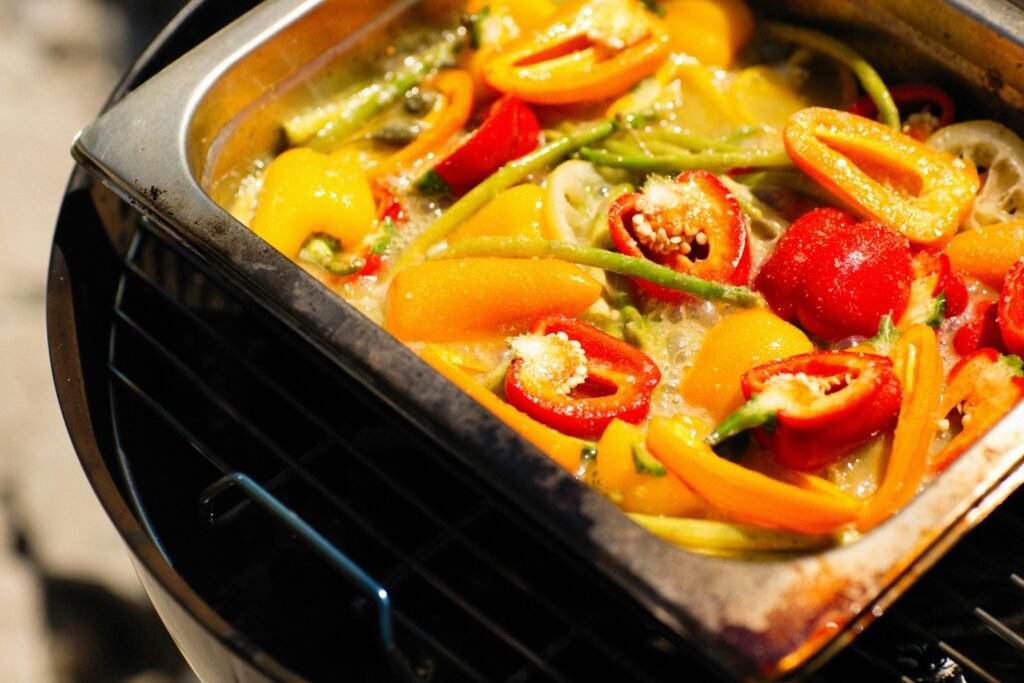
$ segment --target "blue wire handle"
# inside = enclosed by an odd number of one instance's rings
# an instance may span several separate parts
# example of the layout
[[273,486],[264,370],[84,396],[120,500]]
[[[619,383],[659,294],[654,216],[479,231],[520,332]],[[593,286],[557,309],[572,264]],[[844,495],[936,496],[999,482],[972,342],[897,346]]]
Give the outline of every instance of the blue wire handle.
[[214,498],[220,493],[231,486],[238,486],[251,498],[294,532],[377,605],[379,638],[393,666],[397,666],[403,673],[411,673],[409,665],[395,644],[392,623],[391,601],[386,589],[376,581],[293,511],[245,474],[234,471],[222,477],[203,491],[200,498],[201,504],[210,507]]

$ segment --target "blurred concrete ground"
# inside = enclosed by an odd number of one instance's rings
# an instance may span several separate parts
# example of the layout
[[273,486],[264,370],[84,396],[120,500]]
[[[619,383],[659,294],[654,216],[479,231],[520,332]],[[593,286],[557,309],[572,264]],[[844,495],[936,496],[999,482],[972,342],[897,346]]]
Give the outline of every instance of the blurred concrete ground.
[[[54,609],[60,617],[63,602],[98,600],[134,609],[146,602],[120,541],[92,493],[72,451],[57,407],[49,368],[44,321],[45,277],[53,228],[64,187],[73,165],[68,150],[75,133],[93,118],[131,57],[182,0],[0,0],[0,251],[0,492],[9,492],[12,504],[0,508],[0,681],[19,683],[78,683],[130,680],[138,682],[195,680],[163,662],[164,673],[138,673],[147,663],[122,668],[101,661],[93,672],[83,672],[74,660],[83,646],[87,660],[104,654],[68,640],[68,634],[54,630]],[[47,575],[73,579],[56,589],[11,548],[19,540],[11,530],[12,521],[22,525]],[[101,631],[100,625],[75,622],[88,639]],[[49,618],[44,613],[44,587],[51,600]]]

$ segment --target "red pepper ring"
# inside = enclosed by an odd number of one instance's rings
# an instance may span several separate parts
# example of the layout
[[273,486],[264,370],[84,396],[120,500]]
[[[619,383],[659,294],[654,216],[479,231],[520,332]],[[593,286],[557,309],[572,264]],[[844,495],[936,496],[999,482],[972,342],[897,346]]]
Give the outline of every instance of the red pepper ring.
[[818,351],[770,362],[751,369],[741,377],[741,387],[748,402],[716,428],[710,439],[714,444],[745,429],[755,427],[755,437],[784,467],[804,471],[817,470],[838,460],[892,425],[898,414],[902,393],[902,388],[889,358],[880,355],[835,351]]
[[[905,108],[911,105],[921,105],[925,107],[904,117],[904,132],[920,141],[927,139],[935,130],[951,124],[955,117],[955,108],[953,100],[942,88],[929,84],[906,84],[890,87],[890,93],[898,107]],[[877,104],[867,95],[854,102],[846,111],[870,119],[875,119],[878,113]],[[920,119],[920,114],[925,112],[930,113],[933,108],[936,113],[932,114],[935,120],[916,120],[915,115]]]
[[[640,423],[648,414],[651,396],[661,377],[660,369],[645,353],[590,325],[569,317],[554,315],[538,318],[531,327],[531,333],[512,340],[513,348],[524,352],[528,343],[536,350],[523,354],[512,362],[505,379],[505,395],[508,403],[538,421],[565,434],[590,439],[599,437],[610,422],[616,418],[633,423]],[[576,374],[581,364],[586,373]],[[517,346],[517,340],[527,340]]]
[[[712,174],[703,170],[683,172],[673,181],[658,178],[648,182],[645,192],[621,194],[609,207],[609,225],[612,241],[620,253],[650,260],[679,272],[720,283],[742,285],[747,284],[751,269],[751,252],[749,231],[746,218],[736,200],[724,185]],[[664,301],[676,303],[686,300],[690,295],[639,279],[633,279],[638,288],[648,296]],[[656,189],[651,182],[663,184]]]

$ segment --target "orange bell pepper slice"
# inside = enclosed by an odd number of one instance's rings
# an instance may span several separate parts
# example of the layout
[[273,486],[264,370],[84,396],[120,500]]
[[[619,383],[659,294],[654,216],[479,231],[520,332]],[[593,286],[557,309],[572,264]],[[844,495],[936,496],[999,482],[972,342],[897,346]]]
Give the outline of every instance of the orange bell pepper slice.
[[392,281],[387,294],[385,328],[400,340],[435,342],[479,340],[523,332],[531,321],[542,315],[558,313],[574,317],[590,307],[601,295],[602,286],[579,267],[556,259],[466,258],[424,262],[399,271]]
[[457,69],[450,69],[439,72],[430,80],[422,88],[436,90],[441,96],[440,101],[424,120],[430,127],[425,130],[413,141],[382,161],[368,172],[370,179],[375,180],[409,167],[430,154],[437,152],[463,128],[468,120],[472,109],[474,92],[474,84],[469,72]]
[[980,185],[976,169],[970,162],[933,149],[881,123],[841,111],[811,106],[792,115],[783,132],[786,149],[797,166],[844,202],[861,217],[881,222],[898,231],[915,244],[941,246],[948,242],[969,212]]
[[656,417],[649,422],[647,444],[651,452],[692,490],[731,518],[745,523],[812,534],[830,533],[857,519],[861,506],[858,500],[836,489],[819,487],[805,488],[773,478],[720,457],[702,440],[709,430],[707,425],[689,416],[678,415],[672,418]]
[[1024,256],[1024,220],[1018,219],[1000,223],[985,225],[956,234],[946,247],[945,252],[949,258],[953,269],[976,278],[993,288],[1000,289],[1007,274],[1012,266]]
[[867,531],[889,517],[913,498],[922,482],[927,469],[928,454],[936,432],[943,385],[943,365],[934,331],[925,324],[917,324],[905,331],[893,344],[889,352],[895,371],[904,387],[897,424],[889,457],[879,486],[865,507],[856,525],[859,531]]
[[492,413],[553,460],[571,473],[576,474],[580,468],[583,449],[591,444],[583,440],[565,435],[538,422],[506,403],[458,367],[448,361],[435,349],[429,346],[420,353],[420,357],[454,384]]
[[669,47],[665,26],[637,0],[579,0],[569,3],[533,32],[512,42],[491,57],[483,66],[485,82],[499,91],[514,94],[529,103],[558,104],[598,101],[621,94],[642,78],[652,73],[668,55]]

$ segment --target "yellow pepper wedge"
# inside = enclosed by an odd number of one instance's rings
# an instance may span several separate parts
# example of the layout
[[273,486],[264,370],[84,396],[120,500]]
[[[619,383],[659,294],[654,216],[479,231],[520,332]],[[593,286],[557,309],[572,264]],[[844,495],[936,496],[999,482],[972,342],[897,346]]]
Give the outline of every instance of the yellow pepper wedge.
[[737,53],[752,37],[754,29],[754,18],[749,6],[742,0],[669,0],[663,3],[664,14],[661,18],[667,27],[670,48],[673,53],[685,53],[710,66],[727,67],[732,63]]
[[707,505],[699,498],[673,473],[663,468],[659,471],[643,471],[642,463],[638,465],[634,452],[635,448],[644,447],[646,435],[642,427],[615,418],[606,428],[597,445],[597,458],[586,474],[587,480],[625,511],[653,515],[663,515],[675,517],[687,517],[702,513]]
[[871,529],[903,507],[917,492],[927,470],[929,450],[936,431],[943,385],[943,365],[934,331],[923,323],[909,328],[895,341],[889,353],[895,372],[901,381],[903,392],[898,420],[889,457],[879,487],[866,505],[856,525],[859,531]]
[[539,186],[531,184],[516,185],[500,193],[467,221],[457,228],[447,239],[450,244],[466,238],[488,236],[518,236],[539,239],[558,239],[558,235],[548,226],[544,210],[544,190]]
[[708,332],[694,360],[693,367],[684,377],[681,388],[682,395],[689,404],[706,408],[716,425],[744,403],[740,382],[741,375],[754,367],[770,361],[814,351],[814,345],[801,330],[765,309],[752,309],[739,312],[723,319]]
[[698,495],[731,518],[744,523],[811,534],[831,533],[857,519],[862,504],[851,496],[835,491],[826,491],[804,488],[778,480],[720,457],[702,440],[709,431],[708,425],[688,416],[678,415],[672,418],[654,417],[648,425],[647,446],[656,457]]
[[525,260],[510,258],[465,258],[425,262],[402,270],[393,278],[387,294],[385,328],[400,340],[438,342],[485,339],[522,332],[537,316],[558,313],[575,317],[595,302],[601,294],[601,285],[575,265],[552,259]]
[[1011,267],[1024,256],[1024,220],[1013,220],[1000,223],[980,226],[954,235],[945,249],[953,269],[979,279],[987,285],[996,289],[1001,289],[1006,275]]
[[577,0],[567,4],[535,31],[512,42],[484,63],[484,79],[492,87],[502,92],[513,93],[529,103],[560,104],[598,101],[621,94],[642,78],[654,72],[668,54],[668,40],[663,23],[645,9],[638,0]]
[[860,116],[826,108],[810,107],[794,114],[783,130],[784,143],[795,164],[862,217],[879,221],[898,231],[914,244],[941,246],[947,243],[971,210],[972,202],[980,187],[977,171],[971,162],[933,149],[886,125]]
[[586,441],[565,435],[531,418],[502,400],[462,370],[448,361],[432,347],[428,346],[420,354],[421,358],[463,391],[504,422],[528,441],[565,469],[574,474],[579,470],[583,448],[589,445]]
[[343,152],[325,155],[307,148],[296,148],[285,152],[274,159],[267,171],[251,229],[275,248],[290,258],[296,258],[304,242],[311,234],[322,233],[339,240],[344,251],[355,250],[375,227],[376,210],[371,187],[357,159]]
[[457,69],[450,69],[439,72],[431,80],[424,84],[423,88],[437,91],[441,96],[435,107],[425,119],[425,123],[429,124],[429,128],[420,133],[416,139],[382,161],[367,173],[372,181],[404,169],[427,156],[438,151],[464,127],[469,118],[472,109],[474,97],[474,84],[469,72]]

